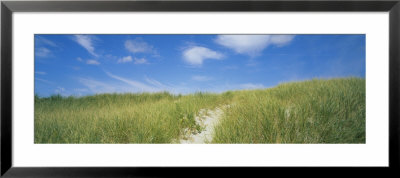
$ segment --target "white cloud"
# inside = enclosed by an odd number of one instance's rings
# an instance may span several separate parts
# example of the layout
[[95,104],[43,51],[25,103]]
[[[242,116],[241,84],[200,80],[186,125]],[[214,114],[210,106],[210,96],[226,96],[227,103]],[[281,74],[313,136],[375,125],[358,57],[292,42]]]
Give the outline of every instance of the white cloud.
[[35,80],[48,84],[55,84],[53,82],[43,79],[35,77]]
[[87,35],[74,35],[75,38],[74,39],[77,43],[87,50],[90,54],[96,57],[100,56],[96,53],[95,54],[95,49],[93,45],[93,40],[94,40],[93,36]]
[[87,87],[91,92],[98,93],[109,93],[116,92],[118,88],[122,88],[120,87],[116,87],[115,85],[109,84],[99,81],[91,79],[85,78],[78,78],[78,81],[83,85]]
[[[86,59],[86,64],[93,65],[100,65],[100,62],[98,60],[92,59],[88,59],[87,61]],[[78,56],[77,61],[82,62],[84,62],[84,59],[83,59],[79,57]],[[73,68],[74,70],[78,70],[81,68],[77,66],[74,66]]]
[[192,65],[194,65],[201,66],[204,60],[209,59],[222,59],[223,57],[224,56],[220,53],[209,49],[204,47],[198,46],[194,46],[185,50],[184,50],[182,55],[184,60],[188,63]]
[[271,44],[273,44],[279,47],[283,46],[288,44],[294,39],[295,35],[271,35]]
[[158,81],[157,80],[146,77],[145,76],[145,81],[150,84],[160,89],[166,89],[171,87],[165,85]]
[[159,90],[159,89],[153,87],[138,81],[128,79],[112,74],[108,72],[105,73],[110,77],[125,83],[131,86],[140,91],[153,92]]
[[135,58],[134,60],[134,64],[147,64],[148,63],[146,59],[144,58]]
[[[167,91],[176,94],[185,94],[192,93],[197,91],[214,92],[224,92],[228,90],[259,89],[266,88],[263,84],[251,83],[236,84],[232,85],[219,83],[221,84],[212,87],[198,88],[188,87],[186,83],[180,83],[179,85],[169,84],[164,84],[157,80],[145,76],[143,81],[134,80],[129,78],[119,76],[109,72],[105,72],[107,76],[115,80],[108,81],[104,79],[99,80],[95,80],[86,78],[79,78],[79,82],[86,87],[87,90],[81,88],[80,90],[75,92],[86,93],[86,94],[93,93],[123,93],[130,92],[128,93],[147,92],[156,92]],[[204,81],[209,80],[213,80],[212,78],[204,76],[193,76],[193,79],[203,80]]]
[[101,63],[96,60],[87,60],[86,63],[90,65],[98,65]]
[[168,91],[175,94],[182,93],[190,93],[190,88],[185,87],[181,86],[167,85],[163,84],[157,80],[145,77],[145,83],[129,79],[107,72],[105,72],[108,76],[116,80],[117,82],[110,81],[104,82],[106,80],[97,80],[86,78],[78,78],[78,81],[88,89],[86,90],[81,88],[80,91],[76,90],[76,92],[84,93],[88,94],[92,92],[93,93],[123,93],[130,92],[128,93],[143,92],[155,92]]
[[134,61],[134,64],[146,64],[148,63],[146,59],[144,58],[133,58],[130,56],[125,56],[127,57],[123,57],[119,59],[118,59],[117,63],[125,63]]
[[197,75],[196,76],[192,76],[192,80],[198,81],[202,81],[200,82],[204,81],[208,81],[213,79],[213,78],[205,76],[201,76]]
[[127,57],[123,57],[118,60],[117,63],[124,63],[131,62],[133,60],[131,56],[125,56]]
[[47,73],[42,71],[36,71],[35,74],[44,75],[48,74]]
[[53,52],[54,48],[59,48],[59,46],[55,43],[54,42],[47,39],[41,36],[35,35],[35,41],[34,39],[35,47],[35,56],[40,57],[53,57]]
[[259,55],[262,51],[270,45],[275,45],[279,47],[283,46],[290,43],[293,39],[295,35],[218,35],[218,36],[215,40],[216,43],[220,45],[224,46],[233,50],[237,53],[241,54],[245,54],[251,56],[255,56]]
[[129,40],[125,41],[125,48],[129,51],[133,53],[147,53],[154,52],[153,46],[150,45],[144,41],[139,38],[137,38],[133,40]]
[[41,36],[36,36],[35,39],[35,44],[38,45],[45,45],[53,47],[58,47],[57,44],[52,41],[49,40]]
[[41,48],[36,48],[35,51],[35,56],[42,57],[49,57],[51,55],[51,51],[48,49],[44,47],[39,47]]

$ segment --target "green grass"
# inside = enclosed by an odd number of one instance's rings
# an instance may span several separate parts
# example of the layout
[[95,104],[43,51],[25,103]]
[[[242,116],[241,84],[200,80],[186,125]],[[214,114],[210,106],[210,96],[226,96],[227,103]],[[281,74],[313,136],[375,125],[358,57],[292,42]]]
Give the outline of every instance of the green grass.
[[235,97],[234,104],[225,111],[225,116],[220,125],[216,127],[216,134],[213,140],[216,143],[365,143],[365,79],[349,78],[350,79],[315,80],[283,84],[271,89],[251,91],[241,91],[235,93]]
[[365,79],[355,78],[342,78],[344,79],[315,80],[282,84],[270,89],[256,90],[231,91],[220,94],[200,93],[185,95],[172,95],[168,93],[116,94],[105,94],[82,97],[67,97],[55,96],[44,98],[35,97],[35,143],[170,143],[182,137],[186,128],[195,133],[202,130],[196,123],[195,118],[200,109],[207,108],[212,109],[218,106],[229,105],[224,111],[224,115],[215,129],[213,143],[365,143]]

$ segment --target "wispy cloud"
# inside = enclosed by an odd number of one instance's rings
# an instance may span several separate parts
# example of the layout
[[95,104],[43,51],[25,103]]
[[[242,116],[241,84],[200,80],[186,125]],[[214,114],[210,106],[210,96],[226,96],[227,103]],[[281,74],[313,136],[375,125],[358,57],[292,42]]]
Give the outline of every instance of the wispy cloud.
[[118,88],[121,89],[120,87],[116,87],[116,85],[109,84],[104,82],[88,78],[78,78],[78,81],[83,85],[88,88],[91,92],[96,93],[111,93],[119,91],[117,90]]
[[134,58],[134,64],[148,64],[148,61],[144,58]]
[[[80,62],[83,62],[89,65],[100,65],[101,63],[96,59],[87,59],[86,61],[80,57],[77,57],[76,60]],[[78,70],[81,68],[78,66],[74,66],[73,68],[74,70]]]
[[138,81],[133,80],[118,76],[113,74],[109,72],[106,72],[107,75],[112,78],[120,81],[131,86],[135,89],[139,91],[145,91],[152,92],[160,90],[158,89],[153,87]]
[[99,56],[95,51],[95,48],[93,44],[93,42],[95,38],[93,36],[89,35],[74,35],[74,41],[75,41],[84,48],[92,55],[96,57],[100,57]]
[[156,87],[160,90],[166,90],[171,87],[166,85],[165,85],[158,81],[154,79],[148,78],[146,75],[145,80],[146,82]]
[[48,74],[47,73],[42,71],[35,71],[35,74],[44,75]]
[[50,40],[48,40],[48,39],[41,36],[35,35],[35,45],[40,46],[47,46],[54,47],[58,47],[58,45],[54,42]]
[[44,79],[35,77],[35,80],[48,84],[53,84],[55,83]]
[[88,60],[87,59],[86,64],[93,65],[100,65],[100,62],[96,61],[98,60],[94,60],[90,59],[92,60]]
[[123,57],[119,59],[118,59],[117,63],[126,63],[134,61],[134,64],[148,64],[148,63],[147,59],[143,58],[132,58],[132,56],[125,56],[127,57]]
[[275,45],[279,47],[283,46],[288,44],[294,39],[295,35],[271,35],[271,44]]
[[36,48],[35,51],[35,56],[40,57],[47,57],[51,56],[51,50],[47,49],[49,48],[42,47],[38,47],[40,48]]
[[295,36],[293,35],[218,35],[215,41],[218,44],[231,49],[240,54],[245,54],[251,56],[256,56],[260,54],[264,49],[271,45],[274,45],[280,47],[288,44],[293,40]]
[[130,52],[135,53],[151,53],[155,52],[154,47],[150,45],[146,42],[144,41],[140,38],[137,38],[133,40],[126,40],[124,46],[125,44],[125,48]]
[[132,62],[132,60],[133,60],[131,56],[125,56],[127,57],[123,57],[119,59],[118,59],[117,63],[123,63]]
[[200,66],[202,65],[204,60],[209,59],[214,59],[218,60],[223,58],[223,55],[220,53],[204,47],[198,46],[193,46],[183,51],[182,55],[185,62],[190,63],[188,64],[196,66]]
[[[203,87],[198,88],[194,87],[186,86],[186,84],[175,85],[171,84],[165,84],[155,79],[145,76],[144,81],[140,81],[137,79],[135,79],[124,77],[105,71],[105,74],[109,77],[115,80],[99,80],[87,78],[79,78],[78,80],[81,84],[85,86],[87,90],[81,88],[78,93],[84,93],[88,94],[92,92],[93,93],[122,93],[131,92],[135,93],[140,92],[149,92],[151,93],[156,92],[167,91],[176,94],[181,94],[190,93],[198,91],[215,92],[223,92],[229,90],[255,89],[266,88],[263,84],[255,83],[231,84],[219,84],[215,86],[202,88]],[[205,81],[212,80],[214,78],[203,76],[193,76],[193,80]],[[78,90],[75,91],[78,92]]]
[[87,90],[81,88],[80,93],[84,93],[88,94],[93,93],[99,94],[100,93],[119,93],[134,92],[132,93],[141,92],[151,92],[149,93],[155,92],[168,91],[175,94],[182,93],[188,93],[192,91],[190,88],[182,86],[168,85],[164,84],[157,80],[145,76],[144,82],[142,82],[124,77],[119,76],[109,72],[105,72],[107,76],[108,76],[116,81],[110,81],[102,79],[101,81],[99,80],[88,78],[78,78],[78,80],[82,85],[86,87]]
[[197,81],[204,82],[205,81],[209,81],[213,79],[214,78],[206,76],[194,75],[196,76],[192,76],[192,80]]

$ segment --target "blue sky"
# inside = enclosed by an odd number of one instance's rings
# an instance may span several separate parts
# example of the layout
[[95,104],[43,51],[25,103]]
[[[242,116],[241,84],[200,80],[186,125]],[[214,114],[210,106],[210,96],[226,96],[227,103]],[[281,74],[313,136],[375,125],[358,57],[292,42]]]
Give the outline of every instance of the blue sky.
[[55,94],[81,96],[102,93],[151,92],[168,91],[175,94],[185,94],[199,91],[210,92],[221,92],[229,90],[268,88],[284,82],[321,78],[348,77],[365,77],[365,35],[46,35],[35,35],[35,93],[43,97]]

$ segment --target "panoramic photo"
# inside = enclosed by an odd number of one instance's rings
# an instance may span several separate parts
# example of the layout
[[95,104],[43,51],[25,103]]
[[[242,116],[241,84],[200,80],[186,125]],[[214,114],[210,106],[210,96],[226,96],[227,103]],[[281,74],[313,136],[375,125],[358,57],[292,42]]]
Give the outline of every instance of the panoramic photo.
[[229,144],[364,144],[366,140],[366,84],[365,34],[267,34],[263,35],[227,34],[69,34],[35,34],[34,39],[35,62],[34,71],[34,144],[41,144]]

